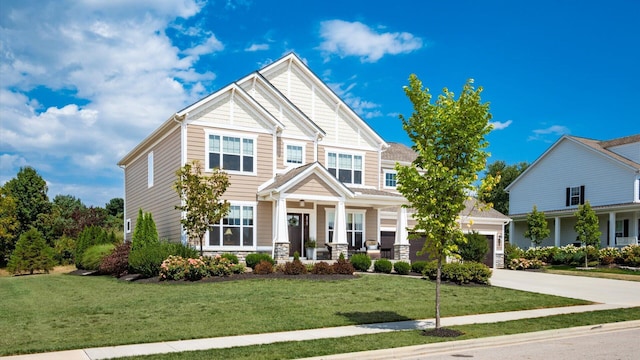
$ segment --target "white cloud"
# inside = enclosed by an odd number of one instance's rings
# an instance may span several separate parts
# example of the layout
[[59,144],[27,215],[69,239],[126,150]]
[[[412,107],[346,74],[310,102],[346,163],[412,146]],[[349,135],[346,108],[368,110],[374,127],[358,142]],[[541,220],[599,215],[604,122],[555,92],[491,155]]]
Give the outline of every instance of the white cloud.
[[533,135],[529,136],[528,141],[534,141],[541,140],[547,142],[552,142],[547,135],[552,135],[555,137],[570,133],[570,129],[565,126],[559,125],[553,125],[547,128],[533,130]]
[[330,83],[327,85],[359,115],[363,118],[368,119],[379,117],[383,115],[379,109],[380,105],[370,101],[363,100],[363,99],[352,94],[351,91],[356,87],[357,83],[353,81],[353,83],[346,85],[343,83]]
[[339,20],[328,20],[320,23],[320,35],[323,40],[318,48],[327,54],[335,54],[341,57],[352,56],[359,56],[362,62],[375,62],[387,54],[394,55],[404,53],[408,53],[421,48],[423,44],[422,39],[406,32],[398,33],[387,32],[383,33],[379,33],[361,22],[350,22]]
[[[198,72],[194,67],[200,56],[222,50],[224,46],[213,34],[186,30],[181,35],[191,47],[180,49],[164,34],[177,18],[188,18],[198,13],[203,5],[199,0],[167,1],[145,0],[131,2],[127,0],[98,1],[87,0],[75,2],[33,1],[10,2],[4,5],[0,17],[0,117],[2,175],[14,176],[19,166],[31,165],[63,190],[66,182],[81,182],[74,179],[108,181],[116,185],[104,187],[118,189],[108,197],[121,196],[122,172],[115,163],[171,114],[204,94],[207,83],[216,78],[213,72]],[[75,188],[86,186],[88,195],[94,186],[79,184]],[[48,89],[46,98],[37,89]]]
[[505,129],[511,125],[512,124],[512,120],[508,120],[504,122],[494,121],[496,122],[489,122],[489,123],[493,128],[493,130],[501,130]]
[[247,52],[253,52],[260,51],[264,51],[269,49],[269,44],[264,44],[253,44],[244,50]]

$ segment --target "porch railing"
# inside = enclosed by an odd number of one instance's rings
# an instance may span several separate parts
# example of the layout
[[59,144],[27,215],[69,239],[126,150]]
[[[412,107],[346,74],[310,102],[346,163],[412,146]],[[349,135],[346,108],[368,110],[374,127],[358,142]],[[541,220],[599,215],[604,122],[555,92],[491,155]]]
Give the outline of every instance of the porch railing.
[[638,240],[637,237],[617,237],[616,236],[615,241],[616,246],[622,246],[633,245],[638,244]]

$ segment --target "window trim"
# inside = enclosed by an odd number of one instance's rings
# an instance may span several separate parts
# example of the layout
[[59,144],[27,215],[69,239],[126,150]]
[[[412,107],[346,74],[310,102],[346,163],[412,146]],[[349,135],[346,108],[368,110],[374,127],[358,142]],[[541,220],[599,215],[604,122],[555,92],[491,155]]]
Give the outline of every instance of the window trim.
[[[239,251],[254,250],[257,248],[257,236],[258,206],[257,202],[246,202],[239,201],[235,202],[229,202],[230,206],[240,206],[240,224],[238,227],[242,229],[246,227],[251,227],[253,230],[252,239],[253,245],[248,246],[244,245],[224,245],[224,239],[222,238],[223,234],[221,232],[221,237],[219,240],[218,245],[210,245],[210,230],[206,233],[203,245],[203,249],[212,250],[219,250],[223,249],[232,251],[235,250]],[[253,207],[253,225],[243,225],[243,215],[245,207]],[[224,227],[221,220],[216,224],[219,226]],[[243,236],[241,232],[240,237],[242,243]]]
[[223,142],[223,137],[231,137],[240,139],[240,167],[243,168],[243,157],[247,155],[244,154],[243,141],[246,140],[253,140],[253,150],[252,159],[253,157],[252,167],[253,171],[249,172],[240,170],[233,170],[222,168],[220,169],[229,174],[233,174],[253,176],[257,176],[257,156],[258,136],[255,135],[237,132],[232,132],[212,130],[205,130],[205,139],[204,137],[205,144],[204,148],[205,162],[205,172],[212,172],[213,170],[210,166],[209,153],[210,155],[209,140],[210,136],[220,136],[220,150],[221,158],[224,153],[222,152]]
[[[584,184],[579,186],[571,186],[566,188],[566,190],[565,203],[566,207],[583,205],[585,202],[585,188]],[[574,189],[577,189],[578,192],[575,196],[573,193]],[[577,198],[577,203],[573,203],[574,198]]]
[[[352,160],[351,175],[351,182],[343,182],[345,184],[356,186],[365,186],[365,179],[366,158],[364,152],[350,151],[346,151],[339,149],[325,149],[325,160],[324,165],[326,169],[330,171],[329,162],[329,154],[336,154],[336,173],[335,178],[342,182],[339,178],[339,169],[340,171],[339,163],[340,155],[346,155],[351,156]],[[355,177],[354,158],[356,156],[362,157],[361,158],[362,163],[360,173],[361,171],[361,182],[357,183],[353,182]]]
[[152,151],[148,153],[147,160],[148,164],[147,165],[148,184],[148,188],[150,188],[154,186],[154,155],[153,151]]
[[[286,167],[294,167],[301,166],[307,163],[306,160],[306,143],[302,142],[288,141],[284,141],[283,144],[283,165]],[[302,162],[300,163],[295,163],[289,162],[288,155],[288,146],[297,146],[302,148]]]
[[[383,188],[388,189],[396,189],[397,187],[397,171],[393,170],[385,169],[383,171]],[[388,186],[387,183],[387,174],[391,174],[395,175],[394,178],[394,180],[396,184],[395,186]]]

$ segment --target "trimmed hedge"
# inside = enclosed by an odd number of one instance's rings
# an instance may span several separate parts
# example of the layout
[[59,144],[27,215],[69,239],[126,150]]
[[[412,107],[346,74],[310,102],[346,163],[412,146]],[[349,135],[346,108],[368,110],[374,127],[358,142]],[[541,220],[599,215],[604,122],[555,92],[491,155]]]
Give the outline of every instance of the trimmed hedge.
[[264,253],[251,253],[253,254],[248,254],[245,258],[246,265],[254,270],[255,270],[256,266],[262,261],[266,261],[270,263],[272,266],[276,264],[275,263],[274,259],[268,254]]
[[429,262],[421,260],[422,261],[416,261],[411,264],[411,271],[413,272],[422,274],[425,267],[426,267]]
[[404,261],[399,261],[395,263],[394,263],[393,267],[396,273],[400,275],[408,275],[411,269],[411,265],[408,263]]
[[391,273],[393,266],[391,262],[387,259],[380,259],[375,261],[374,266],[374,271],[376,272],[387,273],[387,274]]
[[[477,283],[478,284],[488,284],[492,273],[491,269],[487,266],[481,263],[471,262],[466,262],[464,263],[447,263],[442,265],[441,281],[446,281],[453,282],[457,284]],[[426,265],[423,272],[423,276],[427,277],[432,280],[435,280],[437,276],[437,261],[432,261]]]
[[366,254],[360,253],[362,254],[354,254],[350,259],[350,263],[354,266],[355,270],[364,272],[368,271],[371,266],[371,258]]

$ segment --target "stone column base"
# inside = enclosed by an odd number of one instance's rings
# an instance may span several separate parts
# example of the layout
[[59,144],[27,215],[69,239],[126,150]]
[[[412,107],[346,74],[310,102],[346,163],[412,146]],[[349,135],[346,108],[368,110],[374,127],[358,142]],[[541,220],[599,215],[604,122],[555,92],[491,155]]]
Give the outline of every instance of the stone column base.
[[504,254],[495,254],[495,262],[496,268],[501,269],[502,269],[505,267],[504,260]]
[[409,253],[410,255],[410,245],[408,244],[394,244],[394,260],[404,261],[409,262],[410,260]]
[[276,242],[275,245],[274,256],[274,260],[277,262],[284,262],[288,261],[289,257],[289,249],[290,243],[288,242]]
[[341,253],[344,254],[344,258],[347,259],[348,257],[348,244],[336,244],[334,243],[332,247],[331,254],[331,259],[334,260],[338,260],[340,256]]

